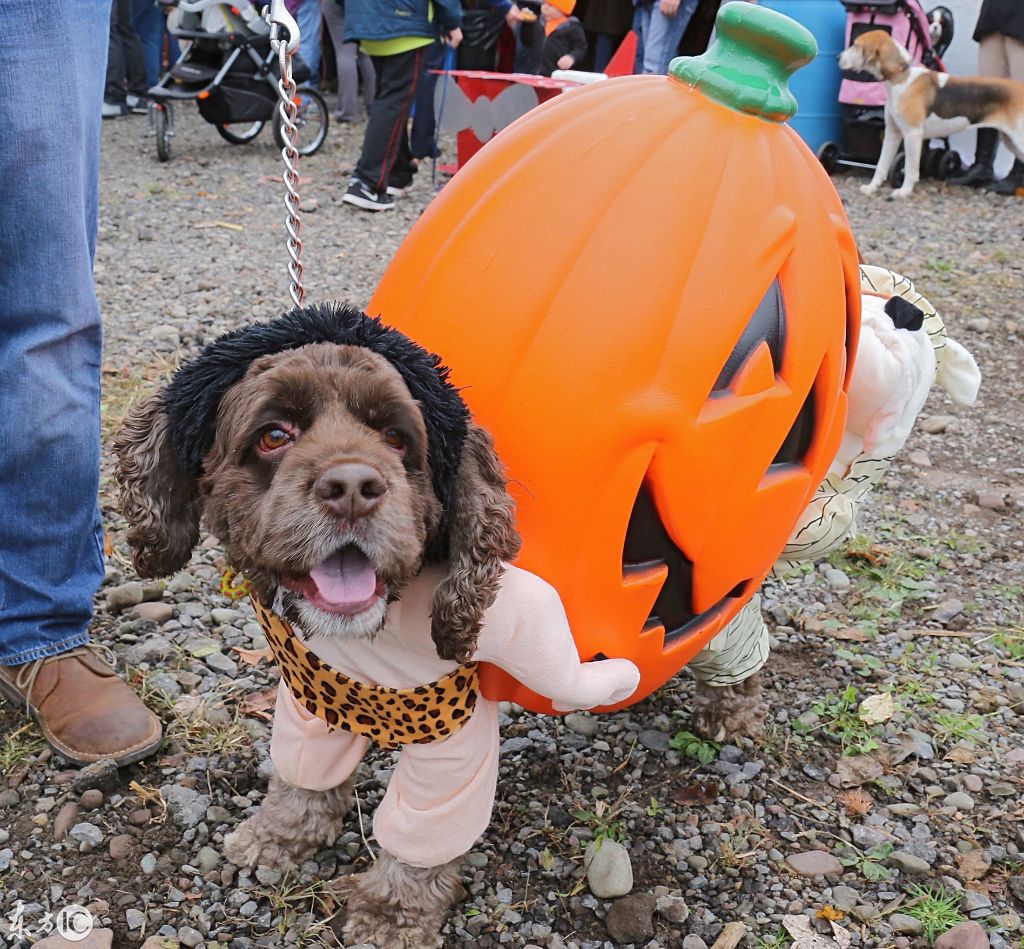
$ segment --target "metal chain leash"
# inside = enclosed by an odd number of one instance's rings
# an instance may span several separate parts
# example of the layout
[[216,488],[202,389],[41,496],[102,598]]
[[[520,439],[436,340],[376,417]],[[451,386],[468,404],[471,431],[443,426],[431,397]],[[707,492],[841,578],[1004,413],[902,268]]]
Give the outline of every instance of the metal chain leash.
[[[285,168],[282,178],[286,188],[284,202],[286,210],[285,226],[287,234],[286,246],[289,260],[287,266],[290,279],[289,294],[295,307],[301,306],[305,293],[302,281],[303,267],[301,262],[302,242],[300,235],[301,224],[299,216],[300,204],[298,165],[299,152],[297,146],[298,132],[295,122],[297,113],[296,86],[292,72],[292,59],[299,44],[300,35],[298,25],[285,6],[284,0],[272,0],[264,15],[270,27],[271,46],[278,59],[280,75],[277,85],[279,100],[278,106],[285,145],[281,153]],[[282,27],[287,31],[287,42],[281,38]]]

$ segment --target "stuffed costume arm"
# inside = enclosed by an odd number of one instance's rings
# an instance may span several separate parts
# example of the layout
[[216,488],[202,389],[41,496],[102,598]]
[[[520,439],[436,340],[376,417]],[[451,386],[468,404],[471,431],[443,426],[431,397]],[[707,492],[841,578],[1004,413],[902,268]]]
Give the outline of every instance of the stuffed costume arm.
[[486,614],[474,660],[493,662],[532,690],[552,700],[554,710],[565,711],[617,704],[632,695],[641,680],[639,670],[630,660],[610,659],[582,663],[562,604],[556,590],[539,577],[518,568],[507,566],[497,598]]

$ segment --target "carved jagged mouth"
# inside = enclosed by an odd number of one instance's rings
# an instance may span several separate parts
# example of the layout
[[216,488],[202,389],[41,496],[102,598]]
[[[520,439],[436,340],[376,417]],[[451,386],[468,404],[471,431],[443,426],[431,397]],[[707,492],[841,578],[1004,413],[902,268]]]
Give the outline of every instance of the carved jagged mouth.
[[629,522],[623,553],[623,574],[625,579],[667,565],[668,574],[643,629],[663,627],[665,631],[665,646],[676,645],[681,638],[701,630],[709,620],[735,600],[745,597],[749,591],[751,579],[741,581],[724,597],[708,609],[698,613],[694,611],[692,598],[693,563],[674,543],[665,528],[647,485],[641,485]]

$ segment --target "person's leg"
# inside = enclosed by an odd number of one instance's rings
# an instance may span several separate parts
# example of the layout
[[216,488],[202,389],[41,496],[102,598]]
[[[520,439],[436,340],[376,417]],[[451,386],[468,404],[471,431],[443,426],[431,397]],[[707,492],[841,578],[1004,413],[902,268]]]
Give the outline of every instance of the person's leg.
[[634,64],[634,74],[640,74],[644,72],[643,66],[646,46],[646,42],[649,31],[652,8],[652,2],[640,2],[634,10],[633,29],[638,38],[636,54]]
[[126,65],[119,20],[120,12],[120,0],[109,0],[109,32],[104,100],[107,104],[126,106]]
[[[1024,81],[1024,43],[1000,34],[992,34],[984,39],[979,47],[979,64],[982,74]],[[986,190],[1006,196],[1014,196],[1020,188],[1024,188],[1024,161],[1016,153],[1014,164],[1005,178],[989,182],[986,186]]]
[[594,61],[594,72],[603,72],[614,53],[621,38],[612,36],[605,33],[596,33]]
[[0,416],[0,645],[0,692],[33,709],[48,740],[71,760],[82,762],[111,757],[124,764],[156,749],[160,739],[160,724],[113,672],[86,647],[93,598],[103,578],[102,526],[97,501],[99,475],[101,326],[92,275],[97,223],[100,116],[111,5],[109,0],[5,0],[0,6],[0,82],[7,88],[33,88],[38,102],[27,111],[16,96],[0,100],[0,126],[6,131],[0,149],[0,385],[4,409]]
[[121,34],[124,57],[126,85],[128,95],[139,97],[144,96],[149,87],[144,56],[141,44],[133,23],[133,0],[118,0],[118,26]]
[[368,114],[376,95],[376,74],[371,57],[361,50],[356,43],[345,44],[352,47],[356,50],[356,61],[362,87],[362,97]]
[[340,5],[334,0],[321,0],[321,11],[323,27],[334,51],[338,88],[337,107],[332,116],[337,121],[343,122],[355,120],[352,84],[358,85],[358,76],[356,72],[354,58],[350,64],[343,60],[343,50],[344,14]]
[[152,0],[132,0],[132,24],[141,46],[146,77],[147,88],[158,83],[161,74],[163,45],[166,17]]
[[311,72],[311,76],[306,84],[314,88],[319,88],[321,58],[320,41],[320,30],[321,4],[316,0],[302,0],[299,6],[295,17],[300,33],[300,52]]
[[380,194],[386,189],[391,171],[400,152],[425,53],[422,48],[390,56],[372,57],[377,79],[377,93],[367,125],[362,152],[356,168],[356,176]]
[[443,69],[446,46],[439,40],[426,49],[423,71],[420,77],[415,99],[415,114],[412,124],[410,143],[412,157],[417,159],[436,156],[435,149],[436,121],[434,113],[434,93],[438,76],[433,71]]
[[697,6],[697,0],[682,0],[674,16],[667,16],[661,12],[660,5],[656,0],[652,7],[643,56],[643,72],[651,74],[667,74],[670,61],[676,57],[679,44]]

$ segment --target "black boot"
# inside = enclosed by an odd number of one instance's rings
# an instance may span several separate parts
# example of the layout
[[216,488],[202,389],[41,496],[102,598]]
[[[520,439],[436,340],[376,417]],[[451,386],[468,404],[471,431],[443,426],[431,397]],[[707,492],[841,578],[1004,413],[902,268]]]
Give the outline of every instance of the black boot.
[[999,141],[999,132],[993,128],[980,128],[977,133],[976,153],[973,164],[961,175],[948,179],[950,184],[973,187],[983,187],[990,184],[994,181],[993,168],[994,161]]
[[1013,196],[1020,190],[1024,190],[1024,162],[1017,158],[1008,176],[986,187],[987,191],[1003,195]]

